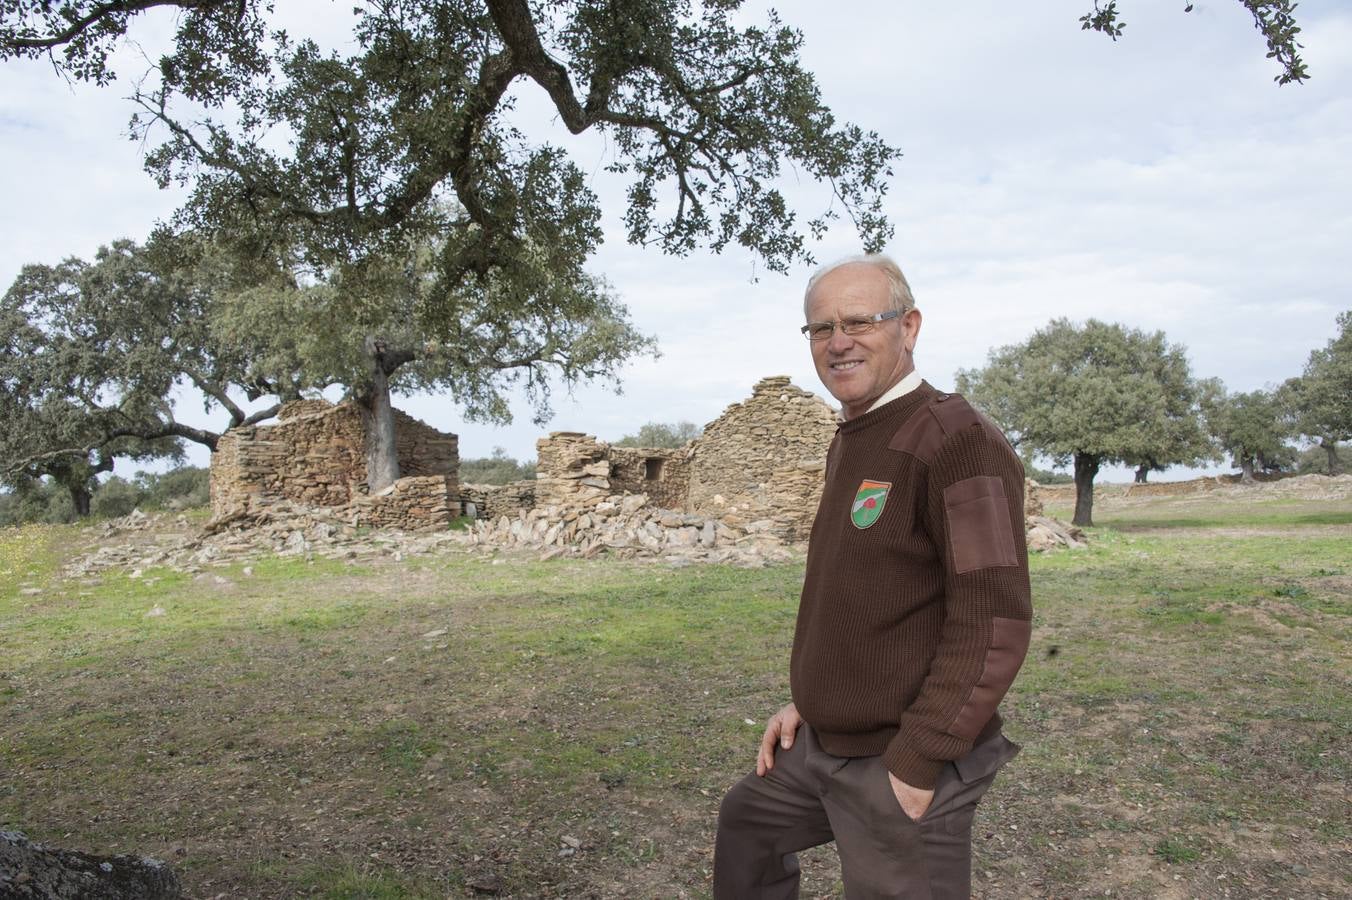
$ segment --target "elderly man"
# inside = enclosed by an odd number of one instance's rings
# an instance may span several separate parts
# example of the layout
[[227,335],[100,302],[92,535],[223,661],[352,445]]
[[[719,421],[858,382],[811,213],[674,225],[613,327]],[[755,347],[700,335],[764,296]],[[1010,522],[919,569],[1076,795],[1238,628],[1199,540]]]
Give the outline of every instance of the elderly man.
[[792,701],[768,720],[753,773],[731,788],[720,809],[714,871],[714,897],[729,900],[797,897],[799,876],[796,851],[836,840],[847,898],[967,898],[970,891],[970,832],[976,804],[1017,747],[1002,736],[998,707],[1022,662],[1031,632],[1031,606],[1022,512],[1023,466],[1001,433],[960,397],[935,390],[916,373],[912,357],[922,321],[904,276],[889,257],[872,255],[845,260],[818,272],[807,284],[804,329],[820,381],[842,405],[842,421],[828,452],[823,496],[813,525],[790,665]]

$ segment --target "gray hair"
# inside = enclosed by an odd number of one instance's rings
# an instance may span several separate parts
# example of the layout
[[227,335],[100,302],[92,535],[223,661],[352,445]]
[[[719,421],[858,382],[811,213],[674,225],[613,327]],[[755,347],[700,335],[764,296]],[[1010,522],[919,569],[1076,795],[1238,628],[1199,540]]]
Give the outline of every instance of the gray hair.
[[809,279],[804,294],[804,313],[806,317],[809,297],[815,286],[824,276],[844,266],[856,264],[862,264],[875,267],[885,275],[889,284],[889,298],[892,308],[903,314],[915,308],[915,300],[905,276],[895,261],[887,255],[882,253],[852,255],[819,268]]

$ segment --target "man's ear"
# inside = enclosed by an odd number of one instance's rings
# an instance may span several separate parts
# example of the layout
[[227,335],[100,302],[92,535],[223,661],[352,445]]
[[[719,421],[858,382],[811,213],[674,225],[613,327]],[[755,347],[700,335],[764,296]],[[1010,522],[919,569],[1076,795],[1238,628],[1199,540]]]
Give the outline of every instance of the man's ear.
[[902,316],[903,338],[905,348],[909,353],[914,350],[922,324],[922,315],[918,309],[912,308]]

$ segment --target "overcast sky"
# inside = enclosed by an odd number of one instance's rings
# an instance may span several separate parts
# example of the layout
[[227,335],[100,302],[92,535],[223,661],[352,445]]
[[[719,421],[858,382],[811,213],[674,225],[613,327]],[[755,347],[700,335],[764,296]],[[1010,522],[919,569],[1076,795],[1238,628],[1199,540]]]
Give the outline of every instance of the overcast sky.
[[[1053,317],[1097,318],[1155,330],[1186,346],[1195,375],[1220,377],[1230,390],[1252,390],[1299,374],[1310,351],[1330,339],[1338,312],[1352,307],[1346,272],[1352,244],[1352,8],[1343,0],[1304,0],[1297,9],[1311,81],[1278,88],[1277,69],[1239,0],[1207,0],[1185,14],[1183,0],[1130,0],[1121,5],[1127,32],[1115,43],[1077,23],[1092,1],[901,3],[777,3],[782,18],[805,33],[804,58],[837,116],[878,132],[902,150],[885,208],[897,231],[888,249],[905,269],[925,318],[916,357],[921,372],[939,388],[952,388],[956,369],[982,365],[990,348],[1023,340]],[[534,440],[548,429],[585,431],[613,441],[647,421],[711,421],[763,376],[788,373],[798,385],[820,392],[799,326],[806,267],[784,277],[768,274],[742,251],[675,259],[624,242],[622,184],[604,173],[609,148],[595,136],[570,137],[551,116],[542,93],[528,85],[518,87],[520,125],[572,151],[604,203],[608,239],[590,267],[610,280],[640,329],[659,338],[662,356],[626,366],[621,396],[604,387],[555,396],[555,418],[542,430],[519,400],[515,425],[497,428],[463,422],[453,396],[407,396],[396,403],[434,426],[461,435],[461,456],[486,456],[497,445],[519,458],[534,458]],[[141,240],[182,198],[158,189],[140,167],[141,147],[127,139],[127,82],[103,89],[65,84],[43,63],[0,64],[0,193],[5,211],[0,246],[0,288],[9,285],[23,264],[91,256],[100,244],[125,236]],[[340,26],[350,4],[284,4],[298,34],[314,21]],[[842,226],[813,248],[822,262],[859,250],[856,235]],[[186,396],[178,408],[182,420],[220,428],[224,417]],[[806,219],[826,196],[807,183],[794,188]],[[137,36],[148,46],[170,26],[154,22]],[[764,5],[753,5],[745,18],[762,22]]]

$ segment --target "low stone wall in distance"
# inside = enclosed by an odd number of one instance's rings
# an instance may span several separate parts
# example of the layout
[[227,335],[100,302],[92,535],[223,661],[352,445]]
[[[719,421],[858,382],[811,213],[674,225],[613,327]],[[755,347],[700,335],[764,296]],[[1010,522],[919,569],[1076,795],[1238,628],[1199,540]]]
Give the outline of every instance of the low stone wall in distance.
[[461,484],[461,498],[465,506],[467,515],[469,504],[473,504],[475,518],[495,519],[505,516],[513,516],[520,511],[534,508],[536,501],[536,481],[532,479],[511,482],[506,484]]

